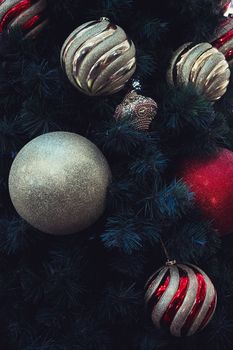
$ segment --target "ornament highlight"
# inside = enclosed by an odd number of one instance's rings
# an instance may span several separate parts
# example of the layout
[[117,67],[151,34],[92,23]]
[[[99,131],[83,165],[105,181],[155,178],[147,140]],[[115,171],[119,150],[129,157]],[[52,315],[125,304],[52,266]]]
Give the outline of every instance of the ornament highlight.
[[229,19],[224,20],[220,26],[215,37],[212,42],[212,45],[225,55],[225,57],[229,64],[230,65],[232,65],[233,61],[233,19],[231,18],[227,18]]
[[66,132],[52,132],[37,137],[24,146],[20,151],[13,162],[10,172],[9,179],[9,190],[11,199],[14,206],[19,215],[36,228],[46,233],[57,235],[63,235],[77,232],[85,229],[93,224],[104,213],[107,188],[110,182],[111,174],[107,161],[99,149],[91,142],[87,139],[77,134]]
[[177,337],[184,336],[189,336],[203,329],[210,321],[215,312],[217,301],[217,293],[210,279],[201,269],[194,265],[190,264],[176,264],[176,262],[169,262],[163,267],[154,273],[148,281],[146,285],[146,289],[145,300],[150,311],[152,320],[155,326],[169,331],[172,335]]
[[19,26],[25,34],[25,38],[31,36],[29,37],[34,37],[40,33],[45,27],[49,23],[46,15],[47,1],[48,0],[4,0],[0,2],[0,32],[6,29],[9,30]]
[[214,156],[204,159],[189,159],[180,164],[179,170],[177,175],[182,178],[185,183],[189,186],[191,191],[195,193],[196,202],[204,214],[207,219],[212,221],[214,226],[218,231],[221,236],[228,234],[233,233],[233,156],[233,152],[226,149],[223,149]]
[[80,26],[72,32],[63,45],[61,52],[61,64],[71,83],[82,92],[90,96],[105,95],[112,94],[122,89],[132,76],[136,68],[135,47],[133,43],[127,36],[123,29],[112,23],[105,17],[98,20],[88,22]]
[[149,130],[150,125],[157,113],[158,106],[156,102],[151,98],[140,95],[134,90],[126,95],[123,101],[116,109],[114,116],[116,120],[124,118],[130,118],[132,124],[136,129],[145,131]]
[[198,44],[190,43],[186,43],[175,52],[171,61],[171,63],[167,73],[167,79],[169,84],[173,86],[184,86],[191,83],[196,87],[198,91],[204,95],[208,100],[213,101],[220,99],[225,93],[229,84],[230,72],[229,66],[223,54],[220,52],[209,43],[202,43]]

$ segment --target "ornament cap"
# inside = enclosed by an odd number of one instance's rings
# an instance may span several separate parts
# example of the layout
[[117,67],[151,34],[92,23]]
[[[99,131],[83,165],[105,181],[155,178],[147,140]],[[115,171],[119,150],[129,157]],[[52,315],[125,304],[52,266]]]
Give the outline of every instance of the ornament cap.
[[167,260],[166,265],[167,266],[172,266],[177,264],[176,260]]
[[102,21],[106,21],[110,22],[110,19],[107,17],[103,17],[105,16],[101,17],[100,17],[99,21],[102,22]]

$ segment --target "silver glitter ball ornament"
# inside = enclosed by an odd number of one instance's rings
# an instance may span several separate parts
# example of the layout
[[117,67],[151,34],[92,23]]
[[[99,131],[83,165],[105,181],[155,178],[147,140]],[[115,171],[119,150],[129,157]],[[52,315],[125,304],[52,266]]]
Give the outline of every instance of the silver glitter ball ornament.
[[107,161],[99,149],[91,142],[87,139],[77,134],[66,132],[52,132],[40,136],[34,139],[24,146],[18,154],[13,162],[10,172],[9,179],[9,186],[10,196],[14,206],[19,215],[36,228],[44,232],[56,235],[63,235],[77,232],[85,229],[91,225],[103,214],[105,207],[106,192],[111,179],[111,173]]
[[20,27],[24,34],[24,37],[30,37],[34,38],[36,36],[47,26],[48,22],[47,13],[46,14],[47,6],[47,0],[4,0],[0,2],[0,33],[4,30],[8,30],[8,31],[17,27]]
[[177,264],[175,262],[168,262],[166,266],[155,272],[147,282],[145,300],[151,315],[152,321],[157,328],[162,328],[169,331],[174,336],[189,336],[203,329],[210,321],[215,311],[217,303],[217,294],[212,282],[206,274],[201,269],[194,265],[190,264]]
[[126,95],[123,101],[116,109],[114,116],[115,120],[127,118],[130,119],[131,123],[136,129],[144,131],[148,131],[151,123],[156,115],[158,107],[157,103],[151,98],[139,94],[134,90]]
[[209,43],[202,43],[198,44],[190,43],[186,43],[175,52],[172,58],[167,74],[168,83],[173,86],[185,86],[190,83],[194,85],[198,91],[204,95],[209,101],[215,101],[221,98],[225,93],[229,84],[230,72],[229,66],[223,54],[220,52]]
[[100,20],[92,21],[86,23],[80,26],[72,32],[65,42],[61,51],[61,64],[69,79],[74,86],[84,93],[92,96],[112,94],[122,89],[126,83],[132,76],[136,68],[135,47],[133,43],[127,36],[123,29],[112,23],[106,18],[101,18]]

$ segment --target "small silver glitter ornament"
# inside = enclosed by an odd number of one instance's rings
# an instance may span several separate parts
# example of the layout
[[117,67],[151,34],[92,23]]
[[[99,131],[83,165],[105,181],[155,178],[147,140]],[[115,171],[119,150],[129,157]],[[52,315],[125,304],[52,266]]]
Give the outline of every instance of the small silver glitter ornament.
[[156,115],[158,107],[156,102],[151,98],[139,94],[134,90],[126,95],[123,101],[116,109],[114,116],[116,120],[124,118],[129,118],[135,128],[139,130],[147,131],[149,128],[152,121]]
[[56,235],[63,235],[77,232],[83,230],[91,225],[102,215],[105,208],[105,201],[107,189],[111,178],[111,173],[107,161],[99,149],[91,142],[87,139],[77,134],[66,132],[52,132],[35,138],[23,147],[14,160],[10,171],[9,180],[9,188],[11,199],[15,208],[19,215],[36,228],[44,232]]
[[63,45],[61,52],[61,64],[68,77],[72,84],[82,92],[90,96],[105,95],[112,94],[122,89],[127,82],[132,76],[136,68],[135,47],[133,43],[127,36],[123,29],[116,25],[110,22],[107,18],[104,17],[99,20],[88,22],[80,26],[72,32]]
[[197,266],[190,264],[178,264],[174,261],[168,261],[164,267],[155,272],[147,282],[145,300],[151,314],[152,321],[157,328],[162,328],[169,331],[174,336],[189,336],[203,329],[210,321],[214,314],[217,303],[217,294],[213,284],[207,275]]

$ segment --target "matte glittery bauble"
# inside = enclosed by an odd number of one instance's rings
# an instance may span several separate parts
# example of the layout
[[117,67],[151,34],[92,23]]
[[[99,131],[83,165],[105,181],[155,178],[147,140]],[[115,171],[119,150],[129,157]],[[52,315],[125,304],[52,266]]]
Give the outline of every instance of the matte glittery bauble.
[[136,68],[135,47],[133,43],[127,36],[123,29],[112,23],[106,18],[101,18],[100,20],[92,21],[85,23],[73,31],[67,39],[64,44],[61,51],[61,64],[69,79],[74,86],[84,93],[92,96],[112,94],[122,89],[126,83],[132,76]]
[[219,51],[223,53],[225,57],[229,64],[230,65],[232,65],[233,61],[233,20],[232,18],[228,18],[223,21],[220,26],[212,42],[212,45],[218,49]]
[[158,106],[156,102],[151,98],[140,95],[134,90],[126,95],[123,101],[117,108],[115,112],[114,117],[116,120],[125,118],[129,118],[136,129],[146,131],[148,130],[152,121],[157,113]]
[[20,27],[26,37],[34,37],[40,33],[44,29],[48,23],[48,20],[46,14],[47,0],[2,0],[0,3],[0,33],[4,30],[14,29],[16,27]]
[[15,208],[19,215],[36,228],[44,232],[56,235],[63,235],[77,232],[85,229],[91,225],[102,215],[105,208],[105,201],[107,189],[111,178],[111,171],[105,158],[98,148],[92,142],[81,136],[73,133],[65,132],[52,132],[35,138],[23,147],[16,157],[11,168],[9,178],[9,188],[11,199]]
[[147,283],[145,299],[153,322],[156,327],[167,330],[174,336],[189,336],[203,329],[210,321],[215,311],[217,300],[217,293],[209,277],[199,268],[190,264],[179,264],[168,262],[166,266],[160,269],[154,273]]
[[167,75],[168,83],[173,86],[185,86],[191,83],[195,86],[197,90],[201,93],[210,101],[214,101],[220,99],[225,93],[229,83],[230,71],[229,66],[223,54],[220,52],[209,43],[203,43],[197,44],[191,43],[187,43],[181,47],[174,53]]
[[204,214],[207,219],[213,222],[213,226],[217,229],[220,235],[223,235],[233,233],[233,152],[223,148],[217,155],[204,159],[190,159],[185,161],[181,164],[178,172],[178,176],[183,178],[183,180],[195,194],[196,202]]

